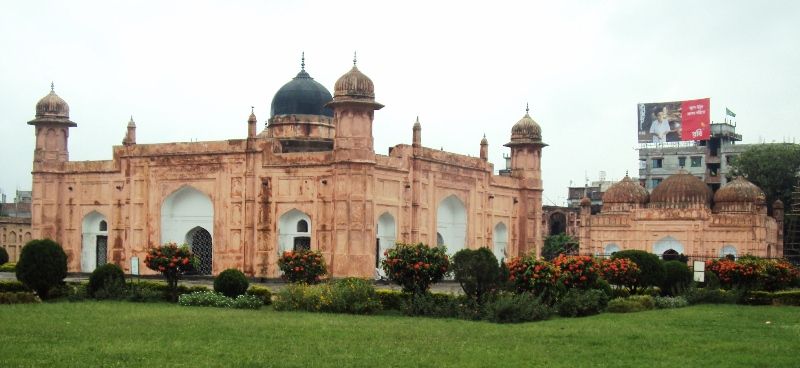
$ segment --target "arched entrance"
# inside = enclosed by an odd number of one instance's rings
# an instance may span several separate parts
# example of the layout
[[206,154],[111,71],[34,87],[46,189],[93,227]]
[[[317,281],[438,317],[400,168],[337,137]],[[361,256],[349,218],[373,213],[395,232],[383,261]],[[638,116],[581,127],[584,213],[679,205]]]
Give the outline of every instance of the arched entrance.
[[213,268],[213,244],[210,232],[199,226],[192,229],[186,234],[185,241],[189,246],[192,252],[198,260],[196,270],[199,275],[211,275]]
[[454,195],[450,195],[439,203],[437,211],[437,233],[441,235],[443,243],[447,248],[447,253],[451,255],[464,248],[466,244],[467,214],[463,202]]
[[188,242],[188,235],[190,231],[198,227],[204,228],[213,238],[213,224],[214,214],[213,205],[211,199],[201,192],[189,186],[184,186],[165,198],[162,204],[161,211],[161,243],[173,242],[178,243]]
[[380,269],[380,262],[385,259],[384,252],[394,246],[396,239],[396,226],[394,217],[387,212],[381,215],[378,219],[377,228],[376,248],[375,267]]
[[657,241],[653,246],[652,253],[661,256],[663,260],[665,256],[672,257],[674,256],[677,260],[677,255],[685,253],[683,244],[678,241],[678,240],[671,236],[667,236]]
[[96,267],[107,263],[108,239],[107,222],[105,216],[96,211],[92,211],[83,218],[82,225],[82,238],[81,261],[81,272],[90,272],[94,271]]
[[296,250],[310,250],[311,246],[311,235],[312,223],[310,217],[306,214],[296,209],[292,209],[281,216],[278,222],[278,253],[281,254],[285,251]]
[[499,263],[501,263],[508,258],[507,252],[508,238],[508,233],[506,225],[501,222],[496,224],[493,231],[493,252]]
[[555,235],[562,234],[566,232],[566,217],[563,213],[559,212],[554,212],[556,213],[551,214],[549,220],[549,235]]

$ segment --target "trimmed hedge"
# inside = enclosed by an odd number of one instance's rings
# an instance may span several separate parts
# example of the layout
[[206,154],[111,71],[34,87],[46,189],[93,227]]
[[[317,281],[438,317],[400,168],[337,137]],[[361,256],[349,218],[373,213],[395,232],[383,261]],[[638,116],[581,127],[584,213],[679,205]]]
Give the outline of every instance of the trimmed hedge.
[[580,317],[598,314],[607,307],[608,297],[601,289],[591,289],[587,290],[577,289],[571,289],[560,300],[557,307],[559,315],[563,317]]
[[66,276],[67,272],[67,257],[61,246],[51,239],[36,239],[28,242],[22,249],[16,271],[16,275],[17,279],[27,286],[32,289],[43,299],[47,299],[50,289],[61,283]]
[[22,283],[18,281],[6,280],[8,281],[0,281],[0,292],[29,292],[32,290],[26,286]]
[[221,272],[218,276],[214,278],[214,282],[213,287],[215,291],[224,295],[230,298],[234,298],[245,293],[249,287],[249,282],[244,274],[237,269],[230,268]]
[[463,249],[455,253],[453,257],[453,268],[455,281],[458,281],[465,294],[473,298],[479,303],[483,302],[486,295],[496,289],[500,273],[500,269],[496,258],[492,251],[484,247],[475,250],[469,249]]
[[656,307],[654,298],[648,295],[636,295],[626,298],[616,298],[609,301],[606,310],[607,312],[616,313],[627,313],[644,311],[653,309]]
[[747,293],[742,299],[742,303],[753,305],[775,305],[796,306],[800,306],[800,290],[789,290],[785,291],[772,292],[762,291],[752,291]]
[[272,292],[268,288],[255,285],[252,285],[246,292],[247,295],[251,295],[259,297],[262,300],[264,305],[270,305],[272,302]]
[[0,304],[22,304],[41,303],[41,299],[37,296],[31,292],[0,292]]
[[107,263],[96,268],[91,274],[88,280],[87,292],[90,296],[102,299],[114,297],[124,293],[125,285],[125,276],[123,270],[115,264]]
[[485,307],[484,318],[490,322],[499,323],[517,323],[544,320],[549,319],[553,312],[552,308],[545,303],[539,298],[530,293],[512,294],[504,294],[500,295],[494,300],[487,303]]

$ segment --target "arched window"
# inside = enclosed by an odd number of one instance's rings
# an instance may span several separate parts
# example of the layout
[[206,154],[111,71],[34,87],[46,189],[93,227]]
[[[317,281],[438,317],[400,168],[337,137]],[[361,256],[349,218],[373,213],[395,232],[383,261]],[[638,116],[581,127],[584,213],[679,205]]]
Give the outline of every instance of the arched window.
[[554,212],[550,217],[549,235],[555,235],[562,234],[566,232],[566,221],[567,223],[566,217],[563,213],[559,212]]
[[99,231],[107,231],[107,222],[105,220],[101,220],[99,224]]
[[302,219],[297,222],[297,232],[300,233],[307,233],[308,231],[308,222]]
[[376,251],[376,255],[375,259],[376,263],[376,268],[380,268],[380,262],[385,258],[384,253],[387,250],[394,247],[396,239],[396,226],[394,217],[389,213],[385,211],[378,219],[377,225]]
[[498,262],[502,262],[508,259],[507,249],[508,241],[508,233],[506,225],[501,222],[496,224],[494,228],[493,235],[494,254],[498,261]]
[[198,226],[188,231],[185,237],[186,243],[188,243],[193,254],[197,257],[198,261],[197,267],[195,271],[199,274],[204,275],[211,275],[213,268],[213,242],[211,234],[205,229]]
[[679,252],[673,249],[669,249],[662,253],[662,259],[665,261],[679,260]]
[[720,257],[731,257],[735,260],[737,256],[737,251],[735,246],[731,245],[727,245],[723,246],[720,252]]
[[656,242],[653,246],[652,253],[662,256],[668,251],[671,250],[677,254],[684,254],[684,245],[675,238],[671,236],[666,236]]
[[311,244],[311,230],[313,223],[308,215],[296,209],[292,209],[281,215],[278,221],[278,245],[277,249],[280,255],[283,251],[297,250],[310,250]]
[[610,257],[615,253],[621,250],[620,246],[616,244],[612,243],[611,244],[607,244],[604,249],[604,254],[602,254],[606,257]]
[[[447,253],[451,255],[460,250],[466,248],[467,218],[466,208],[463,202],[455,195],[450,195],[439,203],[437,210],[437,234],[442,236],[442,245],[447,246]],[[437,244],[439,239],[437,235]]]

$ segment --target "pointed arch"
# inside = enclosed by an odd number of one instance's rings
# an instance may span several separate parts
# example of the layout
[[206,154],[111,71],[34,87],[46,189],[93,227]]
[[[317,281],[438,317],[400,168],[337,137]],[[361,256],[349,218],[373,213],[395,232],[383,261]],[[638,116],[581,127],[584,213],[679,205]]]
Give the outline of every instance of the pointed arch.
[[185,236],[185,243],[188,244],[193,254],[197,257],[198,263],[195,271],[199,274],[204,275],[211,275],[213,270],[213,241],[210,232],[206,229],[200,226],[196,226],[188,231]]
[[733,245],[728,244],[728,245],[723,246],[720,251],[720,257],[723,257],[732,256],[734,259],[738,257],[737,248]]
[[380,262],[385,258],[384,251],[394,247],[396,239],[396,225],[395,218],[388,212],[384,212],[378,219],[377,223],[376,252],[376,268],[380,268]]
[[664,253],[665,253],[671,250],[679,254],[684,254],[685,252],[683,244],[681,243],[675,238],[671,236],[666,236],[654,243],[652,252],[655,254],[663,257]]
[[460,250],[465,248],[466,244],[467,218],[466,208],[463,202],[455,195],[450,195],[440,202],[437,209],[437,233],[442,235],[443,244],[447,247],[447,253],[451,255]]
[[91,211],[82,219],[82,231],[81,266],[81,272],[92,272],[98,266],[105,264],[107,261],[107,255],[108,233],[107,228],[102,231],[100,225],[107,222],[106,216],[97,211]]
[[279,255],[286,251],[304,249],[310,249],[311,241],[311,236],[313,229],[313,224],[309,215],[295,208],[288,211],[281,215],[278,221],[278,244],[277,248]]
[[610,243],[604,246],[604,252],[603,256],[607,257],[611,257],[615,252],[621,251],[621,247],[617,244],[613,243]]
[[161,243],[171,242],[182,243],[186,240],[186,234],[196,227],[201,227],[207,230],[213,239],[213,227],[214,213],[213,204],[209,196],[194,188],[188,185],[184,185],[165,198],[161,206]]
[[493,246],[494,254],[498,261],[499,262],[503,262],[508,259],[507,251],[508,239],[508,233],[507,226],[502,222],[500,222],[495,225],[493,232]]

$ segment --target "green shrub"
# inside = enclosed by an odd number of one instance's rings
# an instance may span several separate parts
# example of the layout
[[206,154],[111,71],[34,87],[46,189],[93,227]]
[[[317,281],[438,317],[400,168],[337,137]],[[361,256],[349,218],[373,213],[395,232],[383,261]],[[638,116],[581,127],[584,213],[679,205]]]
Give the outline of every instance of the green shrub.
[[469,249],[463,249],[455,253],[453,257],[453,268],[455,280],[459,282],[465,294],[473,298],[480,303],[484,300],[485,295],[493,291],[497,288],[497,283],[500,272],[498,262],[492,251],[484,247],[475,250]]
[[199,306],[218,307],[223,308],[232,307],[233,301],[231,298],[227,297],[220,293],[211,291],[202,291],[179,295],[178,304],[182,306]]
[[389,280],[401,286],[404,292],[411,293],[426,293],[431,285],[442,280],[450,270],[451,265],[445,247],[429,247],[423,243],[413,244],[397,243],[395,247],[386,251],[386,258],[382,262],[383,269]]
[[665,276],[665,272],[662,261],[654,254],[645,251],[632,249],[630,250],[624,250],[616,252],[612,255],[612,259],[629,259],[638,265],[640,272],[639,281],[632,286],[632,293],[636,293],[637,289],[652,286],[657,286],[661,285]]
[[0,247],[0,265],[3,265],[9,262],[9,256],[5,248],[4,247]]
[[688,306],[689,304],[686,298],[682,296],[674,296],[676,297],[664,296],[666,297],[656,296],[654,300],[656,308],[661,309],[680,308]]
[[[132,293],[137,295],[130,296],[131,298],[141,302],[152,301],[152,296],[155,292],[159,295],[159,299],[165,301],[172,301],[172,290],[168,285],[162,282],[152,281],[138,281],[131,284]],[[207,287],[199,285],[190,286],[182,285],[177,285],[175,290],[178,295],[188,294],[188,293],[204,291],[210,291]]]
[[786,291],[781,291],[770,293],[772,294],[773,304],[781,305],[800,306],[800,290],[790,290]]
[[21,292],[0,292],[0,304],[20,304],[41,303],[41,299],[33,293],[20,291]]
[[231,307],[237,309],[260,309],[264,305],[264,301],[260,296],[243,294],[238,296],[234,299]]
[[231,298],[234,298],[245,293],[248,289],[249,283],[245,275],[237,269],[231,268],[222,271],[216,278],[215,276],[213,287],[215,291]]
[[382,310],[402,310],[403,304],[410,298],[409,294],[398,291],[390,290],[376,290],[376,294],[382,306]]
[[499,290],[514,292],[514,286],[509,282],[510,272],[506,261],[504,259],[500,261],[500,264],[497,284]]
[[298,283],[315,284],[320,282],[322,277],[327,273],[326,263],[321,252],[317,251],[302,250],[296,251],[287,251],[282,254],[278,261],[279,269],[283,272],[282,278],[288,282],[293,283]]
[[270,305],[272,302],[272,292],[268,288],[255,285],[252,285],[246,292],[247,295],[257,296],[262,299],[263,305]]
[[605,308],[608,302],[608,296],[602,290],[594,289],[585,290],[579,289],[571,289],[559,301],[557,309],[560,316],[565,317],[580,317],[598,314]]
[[704,273],[704,282],[700,284],[702,287],[710,289],[720,289],[721,285],[719,277],[713,272],[707,269]]
[[735,304],[740,297],[740,291],[732,291],[721,289],[699,288],[689,288],[684,294],[684,296],[690,304]]
[[496,323],[517,323],[542,320],[548,319],[552,313],[552,309],[539,298],[530,293],[512,294],[503,293],[485,305],[484,316],[486,320]]
[[[102,296],[112,297],[119,294],[120,288],[121,286],[124,295],[125,282],[125,278],[123,270],[115,264],[109,263],[98,267],[92,272],[88,280],[88,290],[89,296],[96,297],[99,299],[106,299]],[[100,290],[102,295],[100,298],[95,294]]]
[[0,292],[29,292],[32,290],[26,286],[22,283],[18,281],[12,280],[4,280],[0,282]]
[[458,309],[459,302],[456,297],[450,294],[435,294],[427,292],[426,293],[414,294],[404,301],[401,310],[405,315],[412,316],[420,316],[444,318],[454,318],[458,316],[459,308]]
[[668,261],[663,263],[665,274],[663,281],[660,286],[662,295],[671,296],[681,295],[691,284],[693,280],[693,276],[692,272],[686,264],[679,261]]
[[655,308],[655,303],[654,298],[648,295],[636,295],[626,298],[616,298],[609,301],[605,311],[615,313],[627,313],[651,310]]
[[68,301],[73,302],[79,302],[84,301],[91,298],[88,291],[88,282],[81,282],[69,284],[71,290],[67,297]]
[[9,262],[2,265],[0,265],[0,272],[15,272],[16,270],[16,263],[14,262]]
[[281,311],[303,311],[360,314],[371,314],[381,309],[381,302],[371,283],[366,280],[354,278],[348,278],[315,285],[299,284],[288,284],[276,293],[273,303],[273,309]]
[[47,299],[51,289],[63,281],[66,276],[67,270],[67,257],[63,250],[59,244],[49,239],[39,239],[28,242],[22,249],[16,271],[16,278],[33,290],[43,299]]

